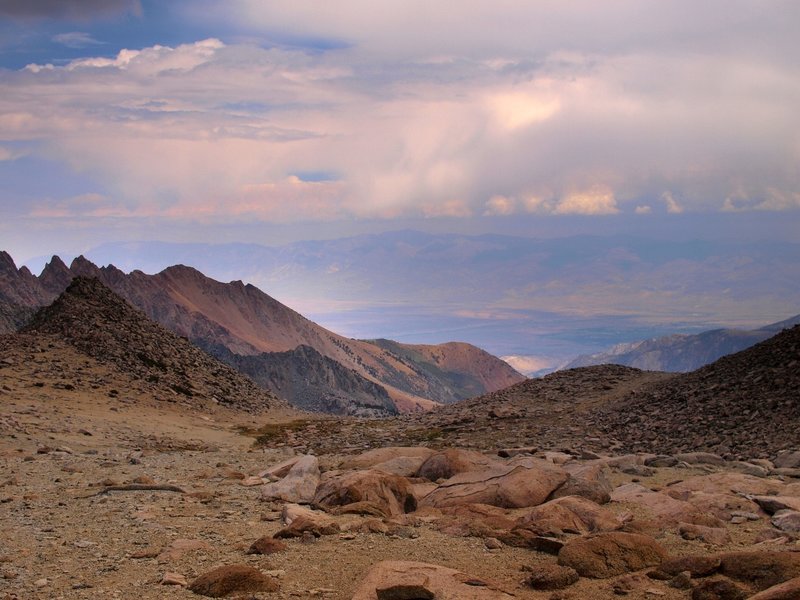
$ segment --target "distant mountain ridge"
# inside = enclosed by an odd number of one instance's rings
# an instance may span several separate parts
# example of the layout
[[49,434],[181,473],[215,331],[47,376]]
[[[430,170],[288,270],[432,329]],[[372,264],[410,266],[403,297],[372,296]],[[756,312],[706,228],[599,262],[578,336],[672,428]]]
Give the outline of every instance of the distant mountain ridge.
[[800,323],[800,315],[753,330],[727,329],[710,330],[696,334],[677,334],[626,344],[619,344],[604,352],[579,356],[564,367],[566,369],[606,364],[617,364],[645,370],[672,372],[690,372],[713,362],[723,356],[741,351],[769,338],[782,330]]
[[[368,342],[346,338],[321,327],[251,285],[236,281],[225,284],[207,277],[195,269],[181,265],[170,267],[155,275],[134,271],[128,274],[113,266],[99,267],[83,257],[76,257],[68,267],[55,256],[37,277],[24,267],[17,269],[9,255],[3,252],[0,256],[0,305],[4,319],[0,324],[6,332],[18,328],[35,309],[50,303],[70,280],[77,276],[94,277],[157,322],[201,347],[218,351],[217,356],[235,366],[254,363],[236,358],[295,351],[300,346],[312,347],[319,355],[340,364],[342,369],[332,368],[332,364],[308,353],[296,358],[305,362],[305,368],[316,371],[304,373],[286,362],[288,356],[274,357],[262,363],[263,368],[286,369],[274,377],[256,377],[261,383],[272,382],[272,390],[278,392],[277,381],[283,381],[282,390],[290,402],[308,398],[312,389],[328,388],[332,396],[343,400],[356,389],[362,396],[351,403],[332,402],[327,405],[338,406],[342,414],[359,414],[366,407],[364,394],[373,389],[375,396],[371,408],[385,414],[431,408],[435,403],[462,399],[460,393],[451,393],[449,381],[441,381],[442,374],[426,365],[426,356],[419,355],[416,362]],[[525,378],[505,363],[484,353],[474,346],[457,346],[458,352],[479,357],[475,364],[492,365],[491,374],[478,377],[487,390],[498,389]],[[392,401],[386,408],[384,391]],[[443,346],[441,353],[447,354],[450,350]]]

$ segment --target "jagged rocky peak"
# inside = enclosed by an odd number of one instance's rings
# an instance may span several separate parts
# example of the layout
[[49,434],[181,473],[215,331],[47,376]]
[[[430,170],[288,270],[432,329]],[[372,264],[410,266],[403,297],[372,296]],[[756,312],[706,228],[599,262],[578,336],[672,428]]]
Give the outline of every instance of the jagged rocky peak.
[[80,255],[73,260],[69,268],[72,273],[76,276],[102,278],[102,272],[100,268],[82,255]]
[[59,294],[67,287],[74,276],[68,267],[59,256],[54,255],[51,259],[45,266],[39,278],[39,282],[46,291],[55,295]]
[[17,268],[15,263],[12,257],[5,251],[0,251],[0,273],[9,272],[17,273]]

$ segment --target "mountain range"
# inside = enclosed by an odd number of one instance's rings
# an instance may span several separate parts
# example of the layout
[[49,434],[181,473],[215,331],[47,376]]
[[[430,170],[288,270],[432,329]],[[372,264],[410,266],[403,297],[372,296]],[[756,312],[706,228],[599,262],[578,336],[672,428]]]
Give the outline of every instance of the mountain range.
[[[402,230],[328,240],[302,241],[284,244],[121,242],[93,247],[84,254],[93,262],[154,273],[174,264],[190,264],[218,281],[241,280],[251,283],[325,327],[355,338],[389,338],[400,342],[436,344],[453,339],[471,343],[499,357],[514,356],[525,374],[558,367],[579,355],[599,352],[611,346],[677,333],[692,334],[719,328],[750,329],[800,313],[800,244],[768,240],[754,241],[744,232],[735,239],[692,239],[689,231],[683,240],[616,234],[551,237],[449,234]],[[46,261],[39,258],[26,263],[38,273]]]
[[646,370],[672,372],[689,372],[711,363],[723,356],[741,351],[771,337],[782,330],[800,324],[800,315],[752,330],[732,329],[717,329],[694,334],[676,334],[625,344],[619,344],[606,351],[592,354],[579,356],[564,366],[565,369],[604,364],[618,364]]
[[503,388],[524,378],[504,362],[469,344],[455,343],[437,346],[406,346],[346,338],[321,327],[249,284],[239,281],[220,283],[191,268],[177,264],[151,276],[138,270],[126,273],[112,265],[100,267],[81,256],[73,260],[69,267],[58,257],[52,257],[38,277],[24,267],[17,269],[13,259],[5,252],[0,253],[0,328],[9,332],[23,327],[36,310],[51,303],[78,276],[95,278],[155,321],[245,373],[290,402],[304,408],[365,416],[378,416],[429,408],[438,403],[452,402],[481,392]]

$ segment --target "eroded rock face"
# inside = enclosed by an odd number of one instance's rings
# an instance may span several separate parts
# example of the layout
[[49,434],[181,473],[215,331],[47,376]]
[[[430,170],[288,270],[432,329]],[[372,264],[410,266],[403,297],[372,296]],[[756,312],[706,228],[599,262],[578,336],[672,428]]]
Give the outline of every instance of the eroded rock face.
[[363,471],[334,472],[325,476],[317,489],[313,501],[318,505],[328,510],[339,507],[345,509],[348,505],[361,504],[361,509],[354,512],[371,513],[376,512],[384,517],[395,516],[414,511],[418,505],[412,486],[406,478],[372,469]]
[[190,584],[188,589],[196,594],[216,598],[224,597],[234,593],[249,592],[276,592],[279,588],[277,581],[254,568],[246,565],[230,565],[216,568],[201,575]]
[[611,532],[570,540],[559,552],[558,563],[575,569],[581,576],[595,578],[606,578],[659,565],[667,556],[666,551],[651,537],[643,535],[618,532]]
[[473,503],[480,503],[507,508],[520,508],[536,506],[546,501],[550,494],[567,481],[569,476],[563,469],[545,464],[534,459],[525,459],[515,463],[484,470],[461,473],[452,477],[423,499],[421,505],[439,507]]
[[423,599],[430,598],[437,600],[511,600],[513,596],[501,590],[490,582],[480,581],[456,570],[427,563],[400,561],[382,561],[373,566],[361,582],[351,600]]

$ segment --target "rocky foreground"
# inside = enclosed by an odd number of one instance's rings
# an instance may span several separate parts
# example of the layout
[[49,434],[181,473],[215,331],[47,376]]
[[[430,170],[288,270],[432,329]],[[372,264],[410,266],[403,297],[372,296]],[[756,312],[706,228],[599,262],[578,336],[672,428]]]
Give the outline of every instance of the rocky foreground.
[[[19,366],[2,365],[4,413],[0,446],[0,529],[5,541],[0,552],[0,599],[205,597],[370,599],[597,599],[614,597],[684,599],[745,598],[778,599],[800,598],[800,452],[784,452],[773,461],[734,462],[709,453],[610,455],[602,453],[519,448],[480,452],[461,448],[389,447],[350,453],[299,454],[291,447],[256,447],[245,434],[264,420],[218,407],[212,412],[154,401],[103,398],[51,385],[56,373],[42,369],[43,387],[28,395],[33,385],[19,376]],[[297,421],[271,422],[271,431],[291,432]]]

